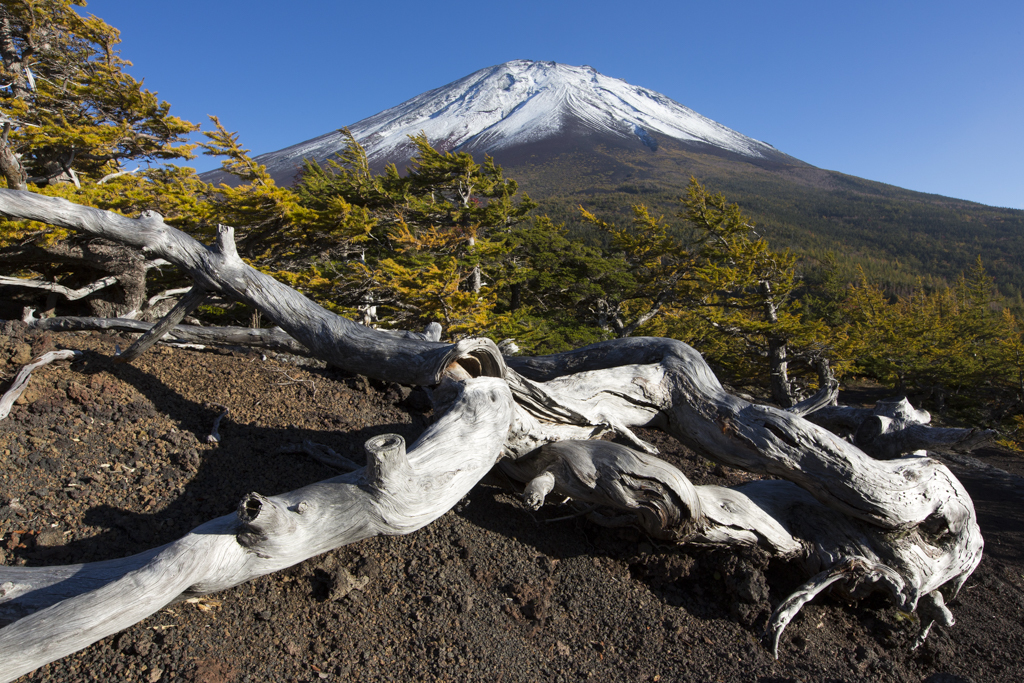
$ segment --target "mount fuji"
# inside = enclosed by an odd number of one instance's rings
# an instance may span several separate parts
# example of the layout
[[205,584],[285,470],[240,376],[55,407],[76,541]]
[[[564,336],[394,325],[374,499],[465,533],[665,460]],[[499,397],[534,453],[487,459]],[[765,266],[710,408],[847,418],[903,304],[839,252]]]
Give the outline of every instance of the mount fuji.
[[[484,69],[348,126],[349,130],[366,151],[373,171],[381,171],[390,162],[404,172],[415,150],[408,137],[423,132],[439,151],[468,151],[480,162],[487,153],[542,207],[541,211],[574,237],[590,241],[601,240],[580,217],[580,205],[621,226],[631,220],[630,206],[641,202],[655,214],[675,215],[691,176],[737,203],[770,237],[772,244],[818,258],[830,252],[844,255],[841,276],[855,281],[860,266],[880,279],[911,287],[922,274],[936,287],[952,281],[972,267],[979,254],[1005,294],[1024,291],[1024,213],[903,189],[813,166],[703,116],[657,92],[602,75],[592,68],[520,59]],[[256,158],[281,185],[292,185],[307,158],[324,164],[344,148],[346,137],[338,130]],[[201,174],[208,182],[238,182],[220,169]]]
[[[590,147],[600,144],[657,151],[660,140],[669,139],[701,151],[734,155],[753,162],[801,163],[769,145],[738,133],[654,91],[602,75],[589,66],[576,67],[550,62],[518,60],[480,70],[452,83],[430,91],[349,126],[349,130],[366,151],[372,166],[377,169],[394,162],[401,170],[415,150],[408,137],[423,132],[432,145],[443,151],[463,151],[494,156],[501,164],[517,156],[516,151],[542,144],[552,149],[565,149],[567,145]],[[345,137],[337,130],[257,158],[280,183],[291,183],[306,158],[323,163],[344,148]]]

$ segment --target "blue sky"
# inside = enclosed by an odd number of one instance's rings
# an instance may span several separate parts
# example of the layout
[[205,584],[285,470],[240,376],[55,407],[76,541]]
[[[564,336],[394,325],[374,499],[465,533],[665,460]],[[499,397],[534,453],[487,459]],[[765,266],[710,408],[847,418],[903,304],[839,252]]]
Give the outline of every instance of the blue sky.
[[[524,0],[502,3],[389,0],[385,2],[222,0],[92,0],[86,9],[122,31],[122,56],[134,62],[131,72],[172,104],[175,114],[199,123],[213,113],[255,153],[270,152],[346,125],[487,66],[522,58],[591,66],[603,73],[662,93],[702,114],[816,166],[907,188],[1024,210],[1024,2],[1013,0],[963,2],[866,0],[857,3],[762,1],[570,2]],[[200,158],[195,165],[205,171],[216,162]]]

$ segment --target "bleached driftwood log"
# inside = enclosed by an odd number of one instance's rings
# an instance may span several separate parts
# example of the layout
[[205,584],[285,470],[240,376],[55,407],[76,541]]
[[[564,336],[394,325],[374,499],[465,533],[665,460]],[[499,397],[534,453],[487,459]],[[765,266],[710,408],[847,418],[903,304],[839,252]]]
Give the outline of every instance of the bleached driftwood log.
[[[648,338],[620,339],[549,357],[503,359],[489,340],[465,340],[454,345],[387,335],[333,315],[286,286],[246,266],[236,254],[230,228],[221,228],[215,245],[203,246],[149,213],[136,220],[22,192],[0,191],[0,215],[46,222],[132,245],[180,266],[200,289],[248,303],[281,327],[316,356],[347,370],[404,384],[432,386],[436,410],[444,415],[402,459],[399,444],[381,444],[391,455],[373,455],[366,469],[269,500],[252,494],[240,505],[239,517],[212,521],[175,544],[130,559],[69,568],[1,568],[0,614],[27,615],[0,631],[0,658],[16,657],[22,672],[60,656],[139,619],[176,596],[218,590],[372,533],[399,533],[421,527],[453,504],[503,454],[502,469],[525,485],[528,504],[537,506],[551,490],[633,515],[650,534],[682,543],[758,545],[779,556],[802,559],[812,579],[774,614],[768,631],[774,648],[785,625],[805,601],[827,587],[855,597],[876,589],[888,593],[903,610],[924,609],[923,621],[952,622],[944,601],[955,594],[980,560],[982,544],[971,499],[944,466],[924,456],[882,461],[800,415],[827,402],[817,399],[788,411],[750,403],[726,392],[697,352],[678,341]],[[755,482],[733,489],[692,486],[678,470],[654,457],[656,450],[637,436],[636,427],[658,427],[714,461],[781,479]],[[340,520],[321,521],[328,500],[347,511],[340,531],[318,534]],[[593,440],[609,432],[639,450]],[[439,453],[441,443],[452,445],[447,454]]]
[[368,442],[368,467],[272,498],[251,492],[239,504],[237,514],[218,518],[199,527],[177,542],[124,560],[54,568],[0,568],[0,614],[8,618],[28,614],[0,630],[0,680],[8,681],[140,621],[180,597],[210,593],[283,569],[323,552],[378,534],[408,534],[426,525],[454,506],[491,468],[499,456],[511,421],[512,397],[501,379],[485,377],[441,385],[451,404],[446,413],[415,442],[407,454],[400,436],[384,443]]
[[856,446],[876,458],[889,459],[920,451],[967,452],[981,447],[993,441],[998,434],[993,430],[930,427],[931,416],[927,411],[915,409],[905,397],[878,401],[873,408],[857,408],[846,406],[825,406],[809,413],[808,420],[840,434],[848,434]]
[[[297,355],[310,356],[310,351],[280,328],[254,328],[230,326],[210,327],[177,324],[167,330],[161,340],[172,343],[186,343],[263,348]],[[70,331],[103,330],[146,334],[151,331],[157,324],[132,319],[65,316],[49,318],[37,318],[28,315],[24,321],[36,329],[51,331]],[[386,334],[403,339],[414,339],[436,342],[440,340],[441,328],[438,323],[430,323],[423,332],[396,330],[380,330]]]
[[[756,542],[781,555],[791,542],[779,542],[779,525],[800,545],[809,570],[826,570],[855,559],[864,570],[855,582],[848,573],[836,589],[858,595],[873,589],[886,591],[902,609],[913,611],[921,598],[931,605],[954,596],[981,559],[982,541],[971,499],[946,467],[926,456],[878,461],[841,438],[791,412],[750,403],[727,393],[694,350],[678,341],[659,339],[623,339],[545,358],[509,359],[510,373],[528,374],[532,394],[546,397],[545,409],[553,414],[558,407],[595,425],[607,425],[628,438],[632,426],[657,426],[716,461],[752,472],[773,475],[789,481],[752,483],[704,506],[693,505],[694,495],[679,485],[680,473],[658,485],[682,502],[677,512],[658,511],[658,517],[683,519],[682,542],[702,540],[688,535],[687,525],[710,524],[696,512],[720,509],[733,515],[729,523],[708,525],[725,543]],[[585,455],[602,453],[593,445],[573,454],[576,464],[562,462],[572,451],[558,443],[502,467],[526,481],[553,476],[555,482],[537,481],[527,493],[533,493],[563,481],[587,481],[579,473],[591,471],[598,482],[610,476],[633,482],[628,486],[650,494],[658,478],[649,461],[639,472],[620,461],[587,464]],[[647,530],[652,507],[646,499],[636,505]],[[614,494],[603,503],[621,509],[622,482]],[[788,621],[781,613],[772,621],[779,634]],[[578,484],[560,491],[585,499]],[[772,519],[767,525],[760,512]]]
[[43,354],[21,368],[13,380],[10,386],[0,399],[0,420],[7,417],[13,405],[24,392],[28,386],[32,372],[36,369],[58,360],[68,360],[82,353],[74,350],[63,350],[59,351],[51,351]]

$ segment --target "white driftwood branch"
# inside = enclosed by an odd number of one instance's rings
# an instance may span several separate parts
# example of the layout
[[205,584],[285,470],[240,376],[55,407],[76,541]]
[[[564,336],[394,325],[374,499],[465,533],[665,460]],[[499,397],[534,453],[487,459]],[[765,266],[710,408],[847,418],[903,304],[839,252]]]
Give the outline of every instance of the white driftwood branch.
[[810,413],[808,417],[811,421],[835,432],[850,434],[856,446],[876,458],[891,459],[910,453],[924,454],[927,450],[939,452],[968,452],[991,443],[998,435],[995,430],[929,427],[931,416],[927,411],[915,409],[906,398],[878,401],[874,408],[856,408],[844,406],[827,406]]
[[184,287],[182,288],[172,288],[159,293],[152,296],[147,300],[146,307],[147,310],[153,308],[158,303],[165,300],[178,297],[191,291],[191,287]]
[[57,283],[36,279],[25,279],[13,277],[0,276],[0,285],[37,289],[43,290],[63,295],[69,301],[79,300],[118,282],[118,278],[114,276],[108,276],[76,290]]
[[226,417],[229,413],[229,409],[224,406],[213,406],[221,409],[221,411],[215,419],[211,428],[211,432],[206,439],[207,443],[221,443],[221,437],[219,431],[220,424],[224,417]]
[[742,493],[720,487],[692,485],[680,470],[660,459],[602,439],[583,441],[563,441],[547,444],[527,458],[500,464],[502,471],[513,479],[525,483],[524,500],[531,508],[538,509],[551,491],[578,501],[591,503],[636,515],[636,521],[651,537],[681,543],[740,545],[761,545],[779,556],[791,556],[803,550],[804,546],[776,521],[761,511]]
[[241,501],[237,513],[205,523],[177,542],[120,562],[57,568],[0,567],[0,584],[12,584],[0,598],[0,613],[32,612],[0,631],[0,681],[5,682],[129,626],[181,596],[210,593],[289,567],[310,557],[371,536],[407,534],[425,526],[455,505],[494,466],[506,439],[512,415],[512,396],[500,378],[480,378],[445,384],[451,407],[406,452],[404,447],[382,448],[372,440],[368,445],[372,466],[271,498],[252,492]]
[[883,584],[899,595],[902,590],[902,582],[900,577],[887,566],[869,561],[862,558],[850,558],[839,565],[830,568],[813,577],[790,596],[775,610],[767,628],[765,636],[773,655],[777,658],[780,637],[783,631],[805,604],[834,584],[842,582],[855,586],[860,583],[866,585]]
[[28,386],[32,371],[38,368],[58,360],[67,360],[82,355],[80,351],[68,350],[46,352],[28,364],[22,367],[16,375],[11,385],[0,399],[0,420],[5,419],[16,401],[21,396]]
[[839,389],[839,382],[831,377],[828,382],[815,394],[809,398],[796,404],[786,410],[798,416],[805,416],[828,406],[836,405]]
[[[37,279],[29,279],[4,276],[0,276],[0,286],[9,286],[38,289],[62,295],[69,301],[79,300],[118,282],[119,276],[108,276],[82,287],[75,289],[53,282]],[[164,265],[170,264],[162,258],[145,263],[143,267],[147,270]]]
[[114,172],[108,174],[103,177],[98,181],[97,180],[97,185],[101,185],[109,181],[121,176],[134,174],[138,172],[141,167],[136,167],[134,170],[128,171],[127,170]]

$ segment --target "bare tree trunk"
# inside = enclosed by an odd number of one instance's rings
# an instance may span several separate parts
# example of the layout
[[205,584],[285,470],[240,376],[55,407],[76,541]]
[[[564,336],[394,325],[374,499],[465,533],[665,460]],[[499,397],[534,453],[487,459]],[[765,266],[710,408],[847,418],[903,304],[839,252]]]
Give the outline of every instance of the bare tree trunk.
[[512,396],[500,378],[482,378],[441,384],[449,404],[445,413],[407,452],[400,436],[382,444],[368,441],[368,467],[270,499],[253,492],[240,501],[237,514],[218,518],[201,526],[175,543],[124,560],[67,567],[16,568],[0,566],[0,616],[26,615],[0,631],[0,681],[8,681],[136,623],[181,596],[198,595],[222,590],[259,576],[281,570],[323,552],[378,534],[407,534],[427,525],[456,504],[493,466],[501,452],[512,417]]
[[[527,503],[538,507],[552,490],[602,507],[598,522],[638,524],[654,536],[679,543],[757,545],[780,557],[802,558],[810,580],[779,607],[769,625],[770,646],[776,649],[782,630],[807,600],[827,589],[853,599],[880,590],[906,612],[921,607],[922,639],[933,621],[952,623],[945,602],[954,596],[980,560],[983,545],[971,499],[945,466],[925,456],[880,460],[801,415],[827,404],[834,387],[790,411],[754,404],[726,392],[697,351],[674,339],[623,338],[552,356],[504,359],[490,340],[465,340],[455,345],[389,335],[335,316],[286,286],[250,268],[236,256],[231,228],[221,228],[216,244],[208,248],[167,225],[155,213],[133,219],[27,193],[0,190],[0,215],[44,221],[134,246],[179,265],[197,287],[253,305],[317,357],[350,371],[406,384],[432,386],[436,410],[442,416],[405,455],[397,442],[371,444],[370,466],[272,499],[250,493],[240,505],[238,515],[212,521],[174,544],[125,560],[62,568],[0,568],[0,614],[19,619],[0,631],[1,682],[61,656],[145,617],[179,595],[215,591],[375,533],[406,533],[427,524],[450,507],[503,455],[502,470],[524,485]],[[634,432],[637,427],[658,427],[714,461],[777,478],[732,489],[693,486]],[[635,448],[594,440],[609,433]]]
[[768,349],[770,388],[773,401],[785,408],[793,407],[794,403],[788,373],[787,345],[785,341],[774,337],[768,337]]
[[[20,54],[16,45],[10,16],[6,8],[0,7],[0,57],[3,61],[6,71],[13,77],[9,85],[13,97],[22,101],[30,92],[23,61],[28,54]],[[0,136],[0,172],[4,177],[10,190],[27,190],[28,175],[19,157],[11,145],[9,138],[12,122],[8,120],[3,122],[2,136]],[[29,45],[27,52],[33,50]]]
[[28,177],[26,172],[20,160],[12,148],[9,141],[9,134],[11,126],[10,122],[4,122],[2,135],[0,135],[0,172],[6,180],[8,188],[19,190],[26,190]]
[[[785,408],[791,407],[795,404],[788,376],[787,343],[785,339],[772,334],[768,334],[769,383],[773,401]],[[764,280],[759,288],[764,299],[763,304],[765,320],[772,324],[778,324],[778,306],[774,298],[770,282]]]

